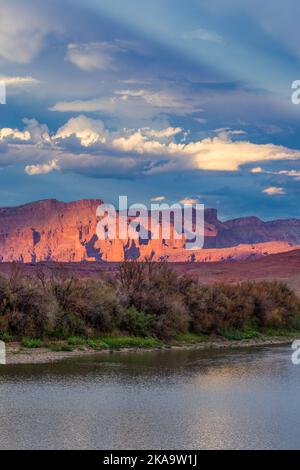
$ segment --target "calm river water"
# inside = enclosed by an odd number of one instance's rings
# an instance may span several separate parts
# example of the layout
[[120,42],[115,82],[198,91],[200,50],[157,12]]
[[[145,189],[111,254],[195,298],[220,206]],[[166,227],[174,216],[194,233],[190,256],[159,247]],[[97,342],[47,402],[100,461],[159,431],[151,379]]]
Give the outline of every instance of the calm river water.
[[300,448],[300,367],[291,364],[291,349],[287,347],[247,350],[214,352],[188,351],[169,351],[122,354],[116,353],[108,356],[84,357],[46,365],[18,365],[0,366],[0,449],[7,449],[252,449],[287,449]]

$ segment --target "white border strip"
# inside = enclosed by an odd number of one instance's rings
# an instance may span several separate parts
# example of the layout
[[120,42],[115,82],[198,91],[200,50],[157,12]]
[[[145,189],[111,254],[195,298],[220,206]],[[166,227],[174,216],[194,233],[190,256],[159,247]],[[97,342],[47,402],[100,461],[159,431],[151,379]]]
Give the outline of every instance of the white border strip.
[[6,346],[4,342],[2,341],[0,341],[0,365],[6,365]]
[[5,81],[1,80],[0,81],[0,105],[5,105],[6,103],[6,86]]

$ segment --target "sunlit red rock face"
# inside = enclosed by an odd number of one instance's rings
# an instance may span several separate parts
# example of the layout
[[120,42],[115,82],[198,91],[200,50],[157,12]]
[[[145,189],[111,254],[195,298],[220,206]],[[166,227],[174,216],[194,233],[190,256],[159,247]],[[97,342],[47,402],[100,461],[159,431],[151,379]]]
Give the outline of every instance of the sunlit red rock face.
[[126,240],[98,240],[96,233],[97,218],[96,212],[101,200],[84,200],[68,203],[64,203],[53,199],[33,203],[13,208],[0,208],[0,256],[2,261],[21,261],[27,263],[42,261],[78,262],[83,261],[122,261],[126,259],[136,259],[143,260],[146,256],[150,256],[157,260],[164,259],[171,261],[208,261],[233,260],[260,257],[270,254],[289,251],[300,244],[300,220],[294,219],[264,222],[255,217],[242,218],[225,222],[218,221],[217,211],[213,209],[206,209],[205,214],[205,245],[203,250],[190,251],[185,249],[185,241],[172,239],[147,240],[134,240],[130,237]]

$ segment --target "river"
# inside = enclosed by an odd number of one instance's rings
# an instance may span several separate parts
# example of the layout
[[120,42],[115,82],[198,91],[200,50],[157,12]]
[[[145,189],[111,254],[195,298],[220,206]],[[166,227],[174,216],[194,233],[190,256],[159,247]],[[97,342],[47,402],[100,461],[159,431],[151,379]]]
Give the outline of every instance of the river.
[[221,449],[300,449],[300,367],[291,363],[291,350],[288,346],[258,349],[206,352],[194,350],[178,350],[137,353],[115,353],[110,355],[75,358],[50,364],[0,366],[0,449]]

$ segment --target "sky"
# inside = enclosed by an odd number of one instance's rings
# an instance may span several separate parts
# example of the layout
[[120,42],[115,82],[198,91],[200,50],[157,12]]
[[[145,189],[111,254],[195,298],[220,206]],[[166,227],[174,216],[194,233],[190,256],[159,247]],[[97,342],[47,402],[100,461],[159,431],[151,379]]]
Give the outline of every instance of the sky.
[[98,198],[116,204],[120,195],[127,195],[130,202],[149,204],[153,201],[176,202],[199,202],[218,209],[221,220],[254,214],[264,219],[299,217],[300,173],[300,106],[292,102],[292,83],[300,78],[300,32],[298,24],[300,5],[296,0],[254,0],[250,1],[226,0],[150,0],[51,0],[0,0],[0,80],[6,83],[6,104],[0,104],[0,206],[10,206],[48,198],[69,201],[84,198]]

